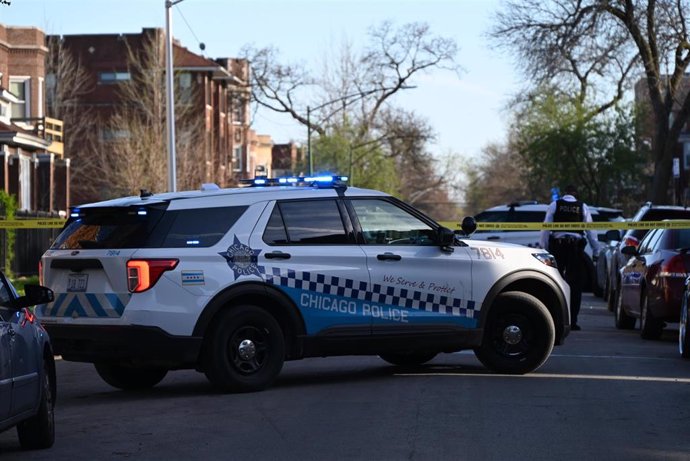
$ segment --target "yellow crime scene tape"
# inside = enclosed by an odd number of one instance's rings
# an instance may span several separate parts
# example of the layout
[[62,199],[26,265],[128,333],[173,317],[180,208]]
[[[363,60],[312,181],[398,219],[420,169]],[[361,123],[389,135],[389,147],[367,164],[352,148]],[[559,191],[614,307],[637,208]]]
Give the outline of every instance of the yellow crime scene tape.
[[[598,230],[621,229],[625,230],[632,229],[651,229],[662,228],[677,229],[690,228],[690,220],[670,220],[668,221],[610,222],[574,223],[510,222],[491,223],[487,222],[477,223],[477,230]],[[0,220],[0,229],[25,229],[48,228],[62,228],[67,220],[59,219],[33,219],[11,220]],[[461,223],[452,221],[439,221],[440,224],[451,229],[460,228]]]
[[33,219],[11,220],[0,220],[0,229],[26,229],[49,228],[62,228],[67,220],[57,218],[55,219]]
[[[477,230],[569,230],[600,230],[621,229],[625,230],[632,229],[679,229],[690,228],[690,220],[671,220],[667,221],[609,222],[600,222],[584,223],[580,222],[570,223],[518,222],[511,223],[507,222],[496,223],[490,222],[485,222],[477,223]],[[446,227],[453,229],[461,227],[461,222],[444,221],[439,223]]]

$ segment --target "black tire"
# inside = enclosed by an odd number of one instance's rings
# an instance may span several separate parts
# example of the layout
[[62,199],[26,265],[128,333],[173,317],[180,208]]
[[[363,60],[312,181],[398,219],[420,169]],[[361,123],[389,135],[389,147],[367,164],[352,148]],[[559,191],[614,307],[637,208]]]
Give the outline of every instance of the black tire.
[[686,359],[690,359],[690,337],[688,329],[690,326],[689,315],[690,317],[687,295],[688,294],[684,293],[681,308],[679,330],[679,352],[681,356]]
[[643,339],[658,340],[662,335],[664,326],[664,322],[657,319],[650,313],[648,306],[648,300],[647,296],[643,296],[643,299],[641,305],[640,330],[640,334]]
[[609,296],[607,301],[607,305],[609,312],[614,312],[614,314],[616,310],[617,298],[617,292],[613,287],[609,287]]
[[17,426],[17,430],[20,446],[24,449],[45,449],[53,446],[55,438],[54,407],[54,396],[53,391],[54,387],[51,381],[51,368],[46,360],[44,359],[42,384],[41,399],[38,411],[33,417],[21,422]]
[[116,388],[124,390],[140,390],[149,389],[160,383],[167,373],[168,369],[134,367],[108,362],[100,362],[94,364],[97,372],[102,379],[108,384]]
[[380,358],[389,363],[394,365],[408,367],[421,365],[433,359],[437,354],[437,352],[413,352],[411,353],[390,353],[380,354]]
[[481,346],[474,351],[478,359],[489,369],[497,373],[520,374],[528,373],[537,369],[544,363],[549,356],[553,348],[555,339],[555,329],[553,319],[544,304],[534,296],[520,292],[507,292],[499,295],[496,299],[489,312],[484,331],[484,337]]
[[616,296],[615,309],[615,325],[617,329],[628,330],[634,329],[636,321],[635,317],[629,316],[624,310],[622,304],[622,297],[620,289],[615,292]]
[[[611,307],[609,301],[611,292],[610,281],[608,277],[608,275],[605,279],[604,283],[604,287],[602,297],[603,300],[607,302],[609,310],[610,311],[611,311]],[[605,270],[608,272],[608,269]]]
[[266,389],[274,382],[281,370],[285,359],[285,342],[282,330],[274,317],[263,309],[252,305],[244,305],[222,311],[206,341],[204,370],[207,377],[212,384],[223,392],[252,392]]

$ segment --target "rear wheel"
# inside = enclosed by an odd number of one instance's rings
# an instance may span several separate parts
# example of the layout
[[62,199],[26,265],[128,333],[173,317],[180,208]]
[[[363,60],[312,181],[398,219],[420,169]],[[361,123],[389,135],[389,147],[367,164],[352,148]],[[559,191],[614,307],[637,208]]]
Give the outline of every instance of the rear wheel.
[[689,325],[689,308],[687,299],[688,295],[684,292],[681,309],[679,329],[679,349],[680,355],[684,358],[690,358],[690,338],[688,329]]
[[634,317],[628,315],[624,310],[622,303],[622,295],[620,289],[615,292],[616,297],[615,308],[615,325],[617,329],[629,330],[634,328],[636,321]]
[[555,342],[555,330],[552,317],[542,302],[533,296],[523,292],[507,292],[499,295],[492,306],[486,323],[482,345],[475,350],[475,355],[487,368],[498,373],[521,374],[527,373],[535,370],[544,363],[550,354]]
[[246,305],[228,309],[221,314],[209,336],[206,350],[204,367],[206,376],[214,386],[225,392],[250,392],[263,390],[272,384],[282,369],[285,356],[285,345],[283,333],[276,319],[264,309],[251,305]]
[[43,374],[40,405],[37,414],[29,419],[21,422],[17,426],[17,431],[20,444],[23,449],[43,449],[52,447],[55,439],[54,410],[54,402],[53,387],[51,381],[50,367],[47,361],[44,360],[43,369]]
[[391,364],[399,366],[414,366],[421,365],[433,359],[438,354],[435,352],[414,352],[412,353],[394,353],[380,354],[381,359]]
[[607,305],[609,312],[615,312],[616,310],[617,298],[617,292],[613,287],[609,287],[609,295],[607,301]]
[[114,387],[124,390],[137,390],[148,389],[158,384],[166,375],[169,370],[157,368],[150,368],[132,367],[109,362],[95,363],[96,371],[105,382]]
[[644,296],[641,304],[640,333],[642,338],[647,339],[655,340],[660,338],[663,332],[664,322],[654,318],[653,314],[649,311],[648,300],[647,296]]

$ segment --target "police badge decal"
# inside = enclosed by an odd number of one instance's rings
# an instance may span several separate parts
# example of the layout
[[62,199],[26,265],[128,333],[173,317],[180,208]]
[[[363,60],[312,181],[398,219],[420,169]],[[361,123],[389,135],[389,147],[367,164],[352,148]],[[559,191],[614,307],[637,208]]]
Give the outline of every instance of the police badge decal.
[[235,235],[233,244],[229,246],[225,252],[218,253],[225,258],[228,265],[232,270],[236,279],[242,276],[247,276],[254,275],[261,276],[263,269],[258,264],[258,256],[262,250],[252,250],[248,245],[241,243]]

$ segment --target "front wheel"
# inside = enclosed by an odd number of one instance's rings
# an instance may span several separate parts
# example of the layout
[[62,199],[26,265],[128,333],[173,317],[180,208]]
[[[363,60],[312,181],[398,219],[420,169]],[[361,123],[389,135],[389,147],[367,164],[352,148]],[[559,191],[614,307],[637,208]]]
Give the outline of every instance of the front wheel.
[[635,317],[628,315],[625,311],[623,307],[622,300],[622,295],[620,288],[615,292],[616,299],[615,306],[615,325],[617,329],[629,330],[634,328],[636,321]]
[[225,392],[250,392],[263,390],[272,384],[282,369],[285,356],[285,343],[283,333],[276,319],[264,309],[251,305],[245,305],[234,308],[230,308],[221,313],[208,338],[204,366],[206,376],[214,386]]
[[647,339],[656,340],[660,338],[663,332],[664,323],[653,316],[649,310],[649,305],[647,296],[644,296],[641,307],[640,328],[640,334],[643,339]]
[[413,352],[411,353],[390,353],[380,354],[380,358],[391,364],[399,366],[416,366],[421,365],[433,359],[438,354],[435,352]]
[[116,388],[124,390],[141,390],[151,388],[159,383],[166,375],[169,370],[157,368],[150,368],[132,367],[115,363],[105,362],[94,363],[97,372],[102,379],[108,384]]
[[688,295],[684,292],[681,308],[679,330],[679,351],[681,356],[686,359],[690,358],[690,336],[688,335],[689,317]]
[[486,323],[483,341],[481,346],[475,350],[475,355],[486,367],[495,372],[513,374],[524,374],[535,370],[541,366],[549,356],[553,348],[555,340],[555,329],[553,320],[549,312],[542,302],[535,297],[526,293],[518,292],[507,292],[499,295],[493,305]]
[[54,397],[49,364],[44,359],[41,397],[38,412],[31,418],[21,422],[17,425],[17,430],[20,446],[24,449],[43,449],[52,447],[55,439],[54,408]]

